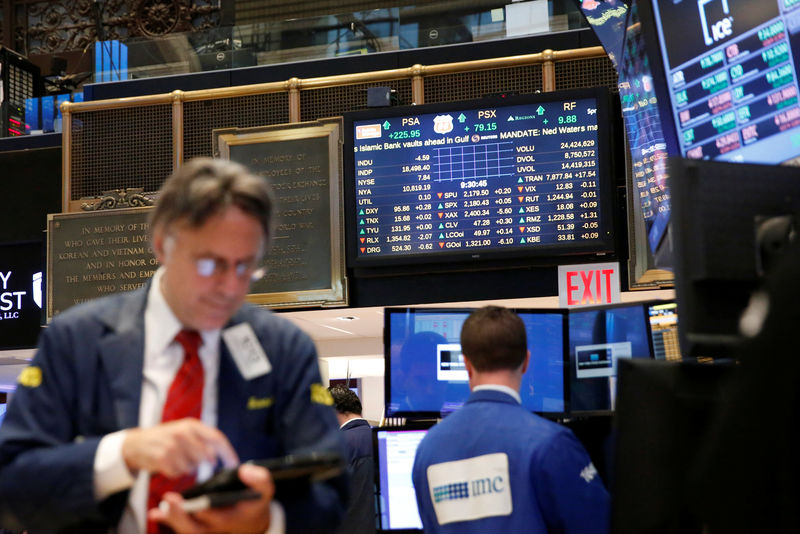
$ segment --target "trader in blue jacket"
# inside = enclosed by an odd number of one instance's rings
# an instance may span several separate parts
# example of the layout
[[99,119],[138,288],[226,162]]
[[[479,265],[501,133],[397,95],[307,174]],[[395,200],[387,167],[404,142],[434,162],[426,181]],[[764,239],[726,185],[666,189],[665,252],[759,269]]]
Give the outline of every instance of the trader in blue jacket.
[[489,306],[474,311],[463,324],[461,335],[461,346],[472,392],[464,406],[430,429],[417,450],[412,474],[420,515],[426,533],[546,533],[550,532],[598,534],[609,531],[609,497],[590,459],[582,446],[568,429],[539,417],[522,407],[519,394],[520,382],[529,362],[525,327],[520,318],[505,308]]
[[161,532],[166,525],[176,532],[330,532],[344,512],[346,481],[339,478],[294,489],[273,499],[275,487],[268,470],[248,464],[238,467],[239,478],[262,496],[230,506],[187,513],[179,490],[210,475],[215,465],[235,466],[244,461],[314,451],[344,452],[329,392],[321,384],[313,342],[301,331],[269,311],[242,304],[270,239],[272,198],[266,182],[236,163],[201,158],[185,164],[165,182],[150,220],[153,250],[161,265],[150,282],[140,289],[75,306],[55,318],[42,333],[34,360],[21,374],[0,433],[0,525],[16,530],[62,532],[139,534]]

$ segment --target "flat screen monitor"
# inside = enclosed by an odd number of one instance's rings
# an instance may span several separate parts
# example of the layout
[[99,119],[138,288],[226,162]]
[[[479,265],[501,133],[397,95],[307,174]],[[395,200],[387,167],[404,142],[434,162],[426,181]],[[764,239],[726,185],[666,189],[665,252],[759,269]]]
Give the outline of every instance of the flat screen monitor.
[[46,285],[44,281],[45,264],[43,245],[40,241],[0,245],[0,350],[30,348],[35,347],[41,327]]
[[780,163],[800,157],[800,107],[798,103],[798,69],[800,62],[800,3],[790,0],[703,0],[693,1],[653,0],[643,16],[652,17],[655,24],[671,110],[671,117],[676,127],[681,154],[687,158],[771,164]]
[[648,50],[642,25],[639,19],[639,2],[634,0],[630,8],[625,29],[622,58],[618,67],[619,77],[619,92],[632,169],[632,176],[651,251],[656,252],[667,230],[670,214],[670,192],[666,181],[665,162],[669,153],[677,154],[677,145],[669,140],[674,139],[673,127],[670,120],[664,120],[668,115],[663,113],[663,101],[665,97],[658,94],[660,86],[657,72],[652,67],[653,52]]
[[363,268],[380,266],[464,262],[539,258],[544,262],[565,254],[594,254],[613,250],[613,177],[610,171],[612,136],[607,90],[598,88],[494,99],[378,109],[346,114],[345,188],[348,265]]
[[[386,308],[384,316],[386,415],[391,416],[422,417],[437,417],[448,414],[463,405],[470,393],[467,374],[460,348],[460,331],[471,309],[421,308]],[[566,413],[564,359],[564,335],[565,313],[557,310],[520,310],[515,310],[525,324],[528,346],[531,353],[529,368],[523,378],[520,391],[523,406],[534,412],[556,415]]]
[[415,491],[412,480],[412,470],[417,447],[426,434],[427,428],[385,428],[377,427],[372,429],[379,491],[378,496],[379,523],[381,531],[404,532],[414,532],[421,531],[422,525],[418,510]]
[[569,385],[571,413],[584,412],[608,411],[613,409],[615,404],[616,382],[618,364],[621,360],[636,358],[651,358],[651,353],[646,308],[641,302],[637,304],[575,310],[570,311],[568,317]]
[[679,336],[683,357],[726,357],[733,355],[743,338],[740,332],[740,317],[750,301],[751,296],[800,227],[800,168],[787,166],[739,164],[671,158],[669,162],[670,181],[675,200],[672,229],[676,256],[675,275],[678,310],[681,322]]
[[682,359],[679,345],[677,303],[673,301],[649,304],[647,307],[651,340],[653,351],[653,357],[657,360],[662,360],[677,361]]

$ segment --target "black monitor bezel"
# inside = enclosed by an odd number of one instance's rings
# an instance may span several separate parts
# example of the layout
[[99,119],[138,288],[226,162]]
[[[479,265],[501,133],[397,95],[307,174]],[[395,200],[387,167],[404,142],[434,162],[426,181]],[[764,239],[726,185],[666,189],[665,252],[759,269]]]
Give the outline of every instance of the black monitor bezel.
[[[344,114],[344,138],[343,175],[345,215],[345,240],[347,267],[374,272],[398,266],[410,272],[427,267],[442,268],[446,270],[496,268],[499,260],[504,266],[537,264],[554,265],[565,256],[590,256],[615,252],[615,199],[614,195],[615,179],[613,168],[614,122],[611,118],[609,92],[604,86],[553,92],[478,99],[472,100],[364,110]],[[362,120],[379,119],[491,107],[531,104],[581,98],[594,98],[597,104],[598,142],[598,160],[597,179],[599,183],[600,229],[600,239],[590,244],[558,244],[532,248],[528,247],[509,250],[419,253],[400,256],[384,256],[372,258],[357,257],[357,220],[354,141],[354,122]]]

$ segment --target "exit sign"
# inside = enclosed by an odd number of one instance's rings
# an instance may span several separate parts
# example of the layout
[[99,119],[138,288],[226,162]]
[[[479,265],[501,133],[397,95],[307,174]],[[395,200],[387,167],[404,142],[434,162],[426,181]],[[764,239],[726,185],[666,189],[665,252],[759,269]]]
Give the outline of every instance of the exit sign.
[[621,302],[620,289],[619,262],[608,262],[576,265],[562,265],[558,267],[559,303],[561,307],[568,308],[603,305]]

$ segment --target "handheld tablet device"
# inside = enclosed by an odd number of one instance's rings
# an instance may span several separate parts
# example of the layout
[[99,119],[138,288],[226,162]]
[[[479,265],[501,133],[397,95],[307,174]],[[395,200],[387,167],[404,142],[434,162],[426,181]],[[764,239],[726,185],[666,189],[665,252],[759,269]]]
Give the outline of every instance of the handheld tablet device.
[[[344,460],[337,452],[312,452],[312,453],[288,455],[282,457],[250,461],[249,463],[267,468],[276,482],[293,479],[306,479],[310,481],[324,480],[340,474],[345,467]],[[227,468],[218,472],[209,479],[182,492],[184,499],[184,510],[192,512],[211,507],[232,505],[241,500],[258,498],[260,494],[247,487],[238,477],[238,468]]]

